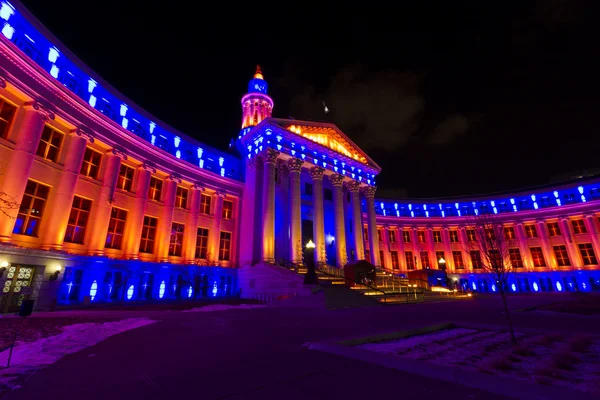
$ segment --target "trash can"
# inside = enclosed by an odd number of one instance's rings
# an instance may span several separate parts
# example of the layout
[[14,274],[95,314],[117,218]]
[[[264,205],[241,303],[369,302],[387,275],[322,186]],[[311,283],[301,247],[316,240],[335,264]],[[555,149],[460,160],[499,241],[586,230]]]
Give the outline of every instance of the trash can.
[[22,317],[30,316],[32,313],[34,306],[34,300],[23,300],[19,311],[18,315]]

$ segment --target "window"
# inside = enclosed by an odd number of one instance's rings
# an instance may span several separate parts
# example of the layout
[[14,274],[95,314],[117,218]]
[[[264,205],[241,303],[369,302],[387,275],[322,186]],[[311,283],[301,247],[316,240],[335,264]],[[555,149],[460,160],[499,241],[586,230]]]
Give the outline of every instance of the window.
[[453,243],[455,243],[459,242],[459,239],[457,230],[450,230],[449,233],[450,242]]
[[[134,175],[134,169],[128,166],[121,164],[117,184],[117,188],[131,193],[132,188],[132,184]],[[152,185],[152,179],[156,179],[151,177],[151,187]]]
[[534,267],[544,267],[546,266],[544,257],[543,252],[541,247],[531,247],[530,250],[534,265]]
[[496,269],[505,267],[504,266],[504,260],[502,256],[499,251],[500,250],[496,250],[492,249],[493,250],[489,250],[489,266]]
[[382,229],[380,228],[378,228],[377,231],[378,242],[382,243]]
[[196,246],[195,257],[197,258],[206,259],[207,257],[208,240],[209,230],[205,228],[197,228],[197,235]]
[[584,221],[580,219],[581,220],[573,220],[571,221],[574,235],[575,234],[581,234],[586,233],[586,229],[584,223]]
[[440,261],[442,258],[445,262],[445,255],[444,251],[436,251],[436,260],[438,267],[438,269],[445,269],[446,267],[446,262],[442,263],[440,263]]
[[127,215],[127,211],[119,208],[113,207],[111,213],[111,215],[107,234],[105,247],[115,249],[121,249],[122,239],[125,224]]
[[327,200],[332,201],[332,191],[330,189],[326,188],[324,190],[324,200]]
[[474,269],[479,269],[483,268],[480,251],[476,250],[472,250],[471,252],[470,250],[470,256],[472,263]]
[[433,233],[434,243],[440,243],[442,242],[441,231],[437,230],[434,230]]
[[396,243],[396,231],[394,230],[389,230],[388,232],[389,242],[392,243]]
[[406,230],[403,230],[403,242],[406,243],[410,243],[411,241],[410,235],[410,231]]
[[524,267],[520,251],[518,248],[510,248],[509,251],[509,257],[511,264],[513,268],[522,268]]
[[535,225],[526,225],[525,227],[527,238],[533,238],[537,237],[537,231]]
[[578,245],[583,260],[583,264],[586,265],[594,265],[598,264],[593,248],[591,243],[583,243]]
[[426,243],[426,239],[425,232],[421,230],[418,230],[417,232],[418,242],[421,243]]
[[233,202],[228,200],[224,200],[223,202],[222,211],[222,219],[228,220],[232,218],[233,206]]
[[182,248],[184,233],[184,228],[185,228],[184,224],[176,223],[172,223],[172,228],[170,237],[169,252],[169,256],[182,256]]
[[383,250],[379,250],[380,265],[385,268],[384,256],[384,252]]
[[175,206],[182,209],[186,209],[187,203],[188,193],[188,189],[178,186],[176,191]]
[[515,232],[514,227],[510,226],[508,227],[504,227],[504,231],[505,239],[509,240],[513,240],[516,239],[516,235]]
[[42,136],[37,148],[36,155],[53,162],[57,161],[64,134],[61,133],[48,126],[45,126],[42,133]]
[[102,154],[87,147],[84,154],[83,162],[80,170],[80,174],[89,177],[93,179],[97,179],[101,160],[102,158]]
[[156,236],[157,222],[158,222],[157,218],[152,217],[148,216],[144,216],[143,226],[141,238],[139,251],[142,253],[154,253],[154,244]]
[[83,244],[85,232],[91,208],[92,201],[75,195],[72,205],[64,238],[64,242]]
[[231,233],[229,232],[220,232],[219,253],[219,260],[227,261],[231,260],[230,259]]
[[405,259],[408,271],[409,270],[414,270],[415,268],[414,262],[413,253],[412,251],[405,251]]
[[210,196],[205,194],[201,194],[201,196],[200,213],[208,215],[210,214],[211,202],[211,198]]
[[0,137],[4,139],[8,137],[9,130],[13,120],[16,111],[16,107],[8,103],[3,99],[0,98]]
[[313,185],[310,183],[305,183],[304,189],[304,193],[307,195],[312,195],[313,193]]
[[475,230],[471,229],[466,230],[468,241],[473,242],[477,240],[476,237]]
[[486,228],[485,231],[486,239],[493,240],[495,240],[495,234],[493,228]]
[[559,266],[570,266],[570,261],[568,255],[567,250],[565,245],[554,245],[553,248],[557,262],[558,267]]
[[391,256],[392,269],[399,269],[399,263],[398,252],[396,251],[392,251],[390,252]]
[[430,269],[430,262],[427,251],[421,251],[420,254],[421,262],[423,270],[424,269]]
[[455,269],[464,269],[464,264],[461,251],[453,251],[452,254],[453,254],[453,258]]
[[46,201],[48,198],[50,187],[34,181],[28,180],[23,198],[21,202],[18,214],[13,231],[13,233],[31,236],[37,236],[40,222],[44,211]]
[[148,198],[149,200],[160,201],[161,197],[162,185],[163,181],[157,178],[151,176],[148,194]]
[[369,238],[368,240],[368,229],[369,228],[365,227],[363,229],[364,240],[368,242]]
[[558,222],[552,222],[547,224],[549,233],[549,236],[560,236],[561,234],[560,228]]

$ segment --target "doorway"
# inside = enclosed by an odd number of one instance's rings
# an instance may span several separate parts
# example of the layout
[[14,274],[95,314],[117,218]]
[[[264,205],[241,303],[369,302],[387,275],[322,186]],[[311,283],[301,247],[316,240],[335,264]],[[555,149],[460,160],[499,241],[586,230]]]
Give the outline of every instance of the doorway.
[[18,311],[22,303],[31,293],[31,284],[34,274],[35,267],[31,266],[12,265],[7,268],[7,280],[5,281],[2,293],[2,300],[0,304],[0,312],[7,313]]

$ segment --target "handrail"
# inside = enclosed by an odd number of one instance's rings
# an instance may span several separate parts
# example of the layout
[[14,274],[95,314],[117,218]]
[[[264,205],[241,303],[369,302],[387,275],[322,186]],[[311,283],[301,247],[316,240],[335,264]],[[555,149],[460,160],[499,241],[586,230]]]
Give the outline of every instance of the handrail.
[[341,278],[347,281],[353,282],[353,283],[364,286],[372,290],[379,292],[383,294],[384,303],[388,302],[387,301],[387,294],[385,291],[359,281],[355,279],[344,276],[340,276],[332,274],[329,273],[323,270],[323,265],[320,265],[317,269],[317,271],[325,275],[330,276],[336,278]]
[[4,352],[6,350],[10,349],[7,361],[7,363],[6,367],[0,367],[0,369],[9,368],[12,356],[14,346],[18,335],[18,331],[12,331],[12,333],[14,333],[13,342],[3,348],[0,349],[0,353]]

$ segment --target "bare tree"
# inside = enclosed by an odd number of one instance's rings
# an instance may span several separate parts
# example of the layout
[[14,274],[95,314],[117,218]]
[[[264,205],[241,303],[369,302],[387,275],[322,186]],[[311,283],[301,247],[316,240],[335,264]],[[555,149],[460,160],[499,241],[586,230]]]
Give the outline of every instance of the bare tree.
[[13,197],[6,193],[0,190],[0,212],[11,219],[15,218],[9,212],[9,210],[19,209],[20,205]]
[[514,268],[511,258],[510,251],[513,248],[517,248],[517,243],[514,237],[514,232],[506,232],[500,219],[494,214],[480,214],[468,219],[467,225],[467,229],[472,230],[473,234],[467,244],[469,253],[474,266],[476,265],[489,275],[501,298],[504,311],[507,321],[511,342],[516,344],[517,342],[510,313],[507,304],[507,296],[509,292],[508,283],[508,279]]

